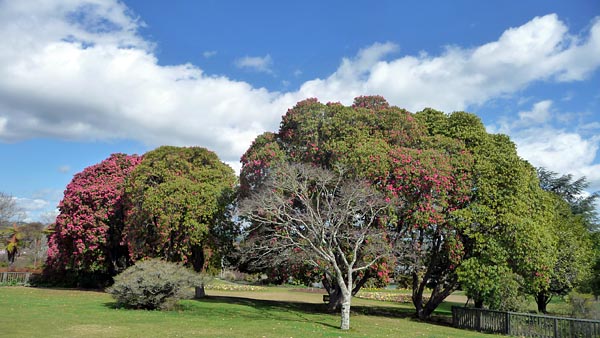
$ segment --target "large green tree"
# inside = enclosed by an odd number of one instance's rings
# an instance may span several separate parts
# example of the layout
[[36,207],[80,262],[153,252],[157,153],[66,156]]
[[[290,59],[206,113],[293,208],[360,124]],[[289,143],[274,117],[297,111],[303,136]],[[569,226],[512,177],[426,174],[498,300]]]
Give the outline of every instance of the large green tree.
[[[314,99],[310,99],[300,102],[286,113],[282,120],[280,130],[276,133],[267,132],[258,137],[242,158],[241,195],[246,196],[261,187],[271,172],[271,168],[285,162],[296,163],[308,163],[328,169],[333,169],[340,166],[344,168],[346,178],[366,179],[370,182],[378,181],[373,185],[383,193],[387,172],[380,167],[389,168],[388,154],[396,143],[416,144],[423,131],[408,112],[396,107],[391,107],[380,97],[362,97],[356,99],[354,106],[348,107],[335,103],[323,104]],[[352,280],[357,282],[352,292],[356,293],[365,282],[372,278],[386,281],[391,271],[388,262],[383,262],[372,269],[353,272]],[[334,310],[341,306],[341,292],[337,282],[321,270],[316,272],[312,270],[311,277],[322,281],[330,296],[330,308]],[[246,243],[253,243],[247,251],[254,252],[261,247],[261,239],[267,238],[257,230],[248,234]],[[273,267],[282,263],[279,255],[265,260]],[[287,260],[286,266],[296,266],[298,262],[291,262]],[[264,262],[266,256],[261,255],[257,261]],[[242,255],[246,260],[253,255]],[[307,271],[301,268],[297,270],[303,273]]]
[[[315,99],[303,100],[285,114],[278,133],[266,133],[258,137],[242,159],[242,195],[260,187],[270,172],[270,166],[283,162],[302,162],[328,168],[341,165],[348,169],[348,175],[368,180],[377,189],[389,197],[388,237],[395,250],[398,270],[408,273],[413,289],[413,300],[419,317],[428,317],[443,300],[459,286],[456,271],[465,259],[472,257],[492,257],[492,249],[503,253],[503,263],[509,270],[526,277],[528,287],[544,283],[543,268],[552,262],[552,257],[541,255],[542,243],[551,239],[539,234],[535,217],[544,217],[544,208],[528,203],[540,190],[535,180],[535,170],[517,156],[515,146],[506,136],[488,134],[480,120],[473,114],[458,112],[449,115],[430,109],[414,114],[388,104],[382,97],[358,97],[350,108],[336,103],[322,104]],[[429,298],[423,296],[428,287],[432,291]],[[363,278],[372,277],[364,273]]]
[[578,285],[588,281],[593,280],[594,276],[591,270],[594,258],[593,241],[593,231],[597,229],[598,219],[594,203],[599,197],[597,193],[585,195],[585,190],[589,185],[585,177],[574,180],[572,175],[559,175],[544,168],[537,168],[541,188],[547,192],[553,205],[554,217],[551,228],[558,239],[554,250],[557,254],[557,260],[551,270],[551,278],[548,287],[534,294],[538,307],[539,312],[546,312],[546,306],[555,295],[565,295]]
[[600,194],[596,192],[589,194],[585,192],[589,187],[589,183],[585,176],[575,180],[571,174],[561,175],[544,168],[538,168],[537,171],[540,182],[540,186],[546,191],[552,192],[568,203],[573,214],[577,216],[590,231],[597,231],[600,221],[595,203],[600,199]]
[[[469,200],[463,207],[452,211],[448,216],[449,221],[462,244],[462,261],[457,268],[457,273],[448,274],[452,279],[445,281],[446,287],[457,287],[457,280],[465,287],[468,295],[473,298],[478,306],[488,303],[502,304],[501,298],[507,298],[498,286],[507,284],[506,276],[512,276],[519,281],[520,288],[536,290],[547,286],[549,275],[548,271],[555,259],[554,255],[545,250],[548,245],[552,245],[556,239],[546,231],[547,220],[551,217],[548,206],[538,185],[534,168],[517,155],[516,148],[507,136],[499,134],[488,134],[477,115],[461,112],[456,112],[448,115],[432,109],[427,109],[416,114],[416,118],[425,125],[430,136],[444,136],[464,142],[465,150],[473,156],[472,164],[468,170],[471,182]],[[428,307],[424,313],[429,314],[432,308]]]
[[231,203],[234,197],[236,178],[232,169],[218,159],[216,154],[204,148],[198,147],[183,147],[163,146],[145,154],[143,160],[128,177],[125,189],[126,201],[126,224],[124,233],[131,257],[134,261],[144,257],[160,257],[169,261],[183,262],[198,271],[217,266],[222,253],[231,247],[236,231],[229,214]]
[[[546,231],[552,217],[551,207],[539,186],[535,169],[517,155],[516,148],[507,136],[488,134],[478,116],[463,112],[447,114],[431,109],[412,114],[400,108],[391,106],[381,96],[357,97],[350,108],[337,103],[322,104],[314,98],[300,102],[283,116],[279,132],[260,135],[241,160],[243,165],[241,180],[243,194],[259,188],[269,174],[271,166],[284,162],[301,162],[328,168],[341,165],[348,169],[348,175],[368,180],[372,186],[388,196],[389,215],[387,219],[388,239],[394,248],[397,270],[408,274],[411,282],[414,304],[419,318],[427,318],[443,300],[459,286],[459,271],[470,271],[461,275],[463,284],[472,286],[472,294],[481,303],[483,295],[498,294],[498,290],[483,290],[478,276],[486,275],[493,279],[486,286],[498,282],[508,271],[521,290],[532,293],[547,288],[550,280],[550,271],[556,260],[556,255],[545,248],[554,246],[557,237]],[[492,266],[499,266],[494,273],[489,272]],[[431,291],[430,297],[424,297],[426,289]],[[363,278],[372,277],[366,273]]]

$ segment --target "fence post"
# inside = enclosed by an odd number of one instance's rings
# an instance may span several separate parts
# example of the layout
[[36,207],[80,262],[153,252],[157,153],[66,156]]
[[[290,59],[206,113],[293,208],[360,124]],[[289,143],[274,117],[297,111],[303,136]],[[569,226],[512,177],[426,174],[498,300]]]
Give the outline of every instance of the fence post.
[[453,327],[457,327],[458,325],[457,315],[456,313],[457,311],[456,306],[452,306],[451,310],[452,314],[452,321]]
[[554,337],[556,338],[560,337],[558,335],[558,319],[556,318],[554,318]]
[[504,333],[508,335],[510,334],[510,312],[506,312],[505,315],[505,331]]
[[569,322],[570,333],[570,337],[573,337],[574,335],[574,327],[573,322],[571,319]]
[[477,315],[476,320],[476,329],[477,331],[481,331],[481,313],[482,313],[481,309],[477,309],[476,314]]

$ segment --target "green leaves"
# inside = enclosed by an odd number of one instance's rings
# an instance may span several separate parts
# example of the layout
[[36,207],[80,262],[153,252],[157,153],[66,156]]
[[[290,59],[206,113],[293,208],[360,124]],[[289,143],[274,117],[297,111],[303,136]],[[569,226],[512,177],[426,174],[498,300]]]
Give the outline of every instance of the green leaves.
[[184,148],[168,146],[163,146],[145,154],[144,159],[128,178],[125,190],[127,201],[125,236],[133,259],[139,259],[143,257],[161,257],[168,260],[192,265],[198,271],[208,268],[211,255],[230,245],[222,244],[234,238],[221,238],[216,234],[234,236],[234,232],[217,231],[227,219],[228,206],[232,201],[236,179],[232,169],[220,161],[214,153],[199,147]]
[[[467,284],[474,294],[482,294],[490,304],[501,298],[499,289],[492,292],[484,280],[494,280],[506,285],[517,285],[515,297],[524,290],[533,292],[550,288],[552,268],[558,260],[555,248],[558,236],[552,231],[553,207],[539,186],[534,168],[518,156],[515,145],[506,135],[488,133],[478,116],[464,112],[448,114],[429,108],[414,114],[388,104],[381,96],[356,97],[354,105],[349,107],[338,104],[323,104],[314,99],[301,101],[284,115],[279,132],[260,135],[242,160],[242,185],[248,192],[259,187],[269,175],[271,164],[285,162],[300,162],[330,169],[340,166],[346,168],[346,176],[366,179],[377,189],[388,197],[388,214],[385,218],[389,236],[395,240],[396,257],[400,265],[412,274],[415,305],[420,316],[427,316],[460,281]],[[423,304],[422,291],[426,286],[433,288],[432,298]],[[510,275],[507,280],[501,278],[501,274]]]

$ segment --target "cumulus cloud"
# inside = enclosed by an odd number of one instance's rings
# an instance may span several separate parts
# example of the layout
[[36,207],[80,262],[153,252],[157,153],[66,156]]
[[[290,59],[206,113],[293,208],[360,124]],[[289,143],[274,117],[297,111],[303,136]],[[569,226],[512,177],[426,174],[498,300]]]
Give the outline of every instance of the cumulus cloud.
[[63,196],[63,191],[58,189],[43,189],[35,192],[30,197],[13,197],[19,210],[19,214],[17,218],[20,221],[29,222],[40,221],[44,223],[52,223],[58,214],[58,210],[57,207]]
[[311,95],[326,93],[326,97],[339,96],[346,92],[352,95],[359,93],[380,93],[392,102],[412,110],[419,110],[425,107],[434,107],[445,111],[462,110],[469,106],[482,104],[493,98],[509,95],[537,81],[571,81],[582,80],[600,65],[600,34],[600,22],[595,20],[586,38],[569,35],[566,26],[555,14],[533,18],[523,26],[507,29],[498,40],[478,47],[468,49],[450,45],[441,55],[432,56],[425,53],[415,56],[406,56],[382,62],[382,57],[395,50],[394,44],[376,44],[360,52],[356,59],[344,59],[339,69],[325,80],[315,80],[305,83],[299,91]]
[[268,54],[263,57],[253,57],[247,56],[236,60],[235,64],[238,68],[247,69],[259,72],[269,73],[273,73],[271,68],[273,63],[271,56]]
[[[590,183],[590,187],[593,191],[600,190],[600,164],[596,164],[596,156],[600,147],[600,136],[593,134],[589,138],[576,131],[568,131],[562,128],[556,128],[551,122],[560,120],[560,114],[550,114],[553,102],[549,100],[545,100],[533,104],[529,111],[518,112],[519,118],[510,124],[505,121],[501,121],[496,125],[487,127],[492,132],[499,132],[510,135],[517,146],[519,155],[527,160],[536,167],[544,167],[552,171],[562,174],[573,174],[575,178],[585,176]],[[593,129],[593,125],[583,125],[584,129]]]
[[535,103],[531,111],[523,111],[518,113],[519,118],[519,122],[521,126],[526,126],[532,124],[541,124],[547,122],[551,117],[551,113],[549,110],[552,104],[552,100],[546,100]]
[[14,197],[15,203],[20,212],[17,218],[19,221],[30,222],[40,219],[40,215],[48,212],[48,208],[52,207],[47,200],[32,198]]
[[[481,104],[493,98],[514,93],[537,81],[575,81],[583,79],[600,65],[600,22],[595,21],[585,36],[573,36],[555,14],[535,18],[521,26],[508,29],[495,41],[473,48],[449,47],[440,55],[423,54],[398,56],[399,47],[391,42],[374,44],[359,51],[356,56],[344,58],[337,70],[322,79],[314,79],[303,83],[296,92],[275,92],[226,77],[207,74],[193,64],[160,66],[153,50],[154,46],[137,33],[142,22],[131,14],[121,2],[104,0],[71,0],[55,1],[0,1],[0,84],[0,140],[13,141],[35,137],[49,137],[78,140],[134,139],[152,146],[164,144],[181,145],[200,145],[216,151],[224,161],[235,164],[257,134],[277,128],[281,115],[296,102],[307,97],[317,97],[322,101],[340,101],[348,105],[356,95],[383,94],[391,103],[414,111],[430,106],[447,111],[461,110],[471,105]],[[267,56],[241,58],[235,63],[242,68],[271,72],[273,60]],[[532,122],[545,118],[542,114],[535,113],[527,117]]]

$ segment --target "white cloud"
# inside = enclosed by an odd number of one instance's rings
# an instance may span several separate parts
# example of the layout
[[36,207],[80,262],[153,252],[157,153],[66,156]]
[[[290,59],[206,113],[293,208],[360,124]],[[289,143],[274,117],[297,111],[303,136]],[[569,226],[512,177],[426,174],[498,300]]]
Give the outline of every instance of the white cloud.
[[49,202],[45,200],[41,199],[34,199],[18,197],[15,197],[15,200],[20,209],[22,209],[26,211],[33,211],[46,208],[49,204]]
[[342,102],[357,93],[377,93],[387,97],[389,101],[414,111],[427,107],[434,107],[445,111],[462,110],[468,106],[482,104],[492,98],[512,94],[536,81],[544,80],[567,81],[581,80],[600,65],[600,34],[600,22],[596,19],[587,39],[576,39],[567,33],[567,27],[553,14],[542,17],[537,17],[519,27],[507,29],[498,40],[475,48],[467,49],[454,46],[448,47],[442,55],[432,56],[423,53],[417,56],[406,56],[388,61],[379,61],[383,56],[395,50],[394,44],[376,44],[361,52],[355,60],[345,59],[335,73],[326,79],[309,81],[299,90],[313,96],[322,97],[325,92],[327,98],[343,96]]
[[580,129],[585,130],[593,130],[600,129],[600,122],[594,122],[590,123],[587,123],[580,127]]
[[519,119],[519,123],[523,126],[534,124],[542,124],[548,121],[551,117],[550,108],[552,104],[552,100],[546,100],[535,103],[531,111],[523,111],[518,113]]
[[217,55],[217,51],[213,50],[209,50],[211,51],[205,51],[202,53],[203,57],[208,59],[209,58],[213,57]]
[[597,137],[585,138],[578,134],[564,131],[559,129],[549,128],[542,129],[533,128],[515,133],[513,139],[517,145],[519,154],[526,159],[536,167],[544,167],[561,174],[571,174],[575,177],[580,177],[585,176],[590,184],[590,190],[595,191],[600,190],[600,164],[596,164],[596,155],[600,147],[600,138]]
[[560,120],[560,115],[552,116],[549,112],[552,102],[547,99],[533,104],[532,110],[519,113],[519,119],[510,124],[505,121],[498,121],[499,126],[489,126],[488,131],[493,132],[500,132],[509,135],[517,146],[519,155],[527,160],[536,167],[544,167],[552,171],[562,174],[573,174],[576,178],[585,176],[590,184],[591,191],[600,190],[600,164],[596,164],[597,153],[600,148],[600,136],[585,137],[581,134],[554,127],[550,122],[554,119]]
[[[307,97],[318,97],[322,102],[337,101],[347,104],[357,95],[382,94],[393,104],[415,111],[430,106],[447,111],[464,109],[499,96],[509,95],[537,81],[573,81],[583,79],[600,65],[600,22],[594,21],[587,37],[569,36],[567,27],[554,14],[536,18],[521,26],[509,29],[496,41],[474,48],[448,47],[442,55],[391,56],[399,50],[394,43],[376,43],[359,51],[355,57],[344,58],[336,71],[324,78],[307,81],[295,92],[274,92],[222,76],[211,76],[192,64],[160,66],[151,45],[137,33],[142,22],[131,16],[121,2],[96,0],[32,1],[0,1],[0,83],[0,140],[11,141],[36,137],[51,137],[80,140],[125,138],[141,141],[151,146],[164,144],[181,145],[200,145],[216,151],[225,162],[236,163],[256,135],[266,130],[276,130],[282,114],[298,101]],[[263,57],[249,57],[238,60],[237,66],[271,73],[272,59],[267,55]],[[533,121],[546,118],[534,110],[526,117]]]
[[259,72],[269,73],[273,73],[271,68],[273,63],[271,56],[268,54],[263,57],[253,57],[247,56],[236,60],[235,65],[239,68],[247,69]]
[[27,222],[31,222],[39,220],[41,215],[47,213],[49,208],[53,207],[52,206],[49,201],[41,199],[31,198],[18,197],[14,197],[16,204],[20,211],[20,213],[16,220]]

